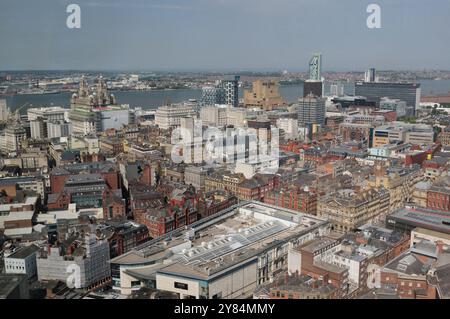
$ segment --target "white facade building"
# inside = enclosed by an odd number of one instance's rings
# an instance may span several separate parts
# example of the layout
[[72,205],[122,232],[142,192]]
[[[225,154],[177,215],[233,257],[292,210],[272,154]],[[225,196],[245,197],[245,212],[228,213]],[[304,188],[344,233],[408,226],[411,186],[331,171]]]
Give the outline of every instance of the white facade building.
[[235,127],[243,127],[247,124],[246,119],[248,110],[244,108],[238,108],[231,107],[227,108],[227,114],[226,125],[232,125]]
[[8,119],[9,113],[9,109],[7,108],[7,104],[5,99],[0,99],[0,121],[7,121]]
[[285,135],[287,139],[297,139],[299,136],[298,125],[298,121],[297,119],[285,118],[281,118],[277,120],[277,127],[285,132]]
[[64,120],[67,118],[69,110],[61,107],[43,107],[39,108],[31,108],[27,110],[27,116],[29,121],[33,121],[38,119],[40,118],[46,120],[53,121]]
[[200,117],[204,125],[213,126],[225,126],[227,123],[227,106],[225,105],[216,105],[214,106],[206,106],[201,109],[200,113]]
[[5,269],[6,274],[20,274],[27,275],[28,278],[32,278],[37,275],[37,270],[36,257],[39,246],[31,245],[26,247],[22,247],[4,259]]
[[174,104],[166,106],[162,106],[157,109],[155,116],[155,122],[158,127],[162,129],[169,129],[180,125],[180,119],[184,117],[196,117],[195,105],[191,103],[184,103],[182,104]]

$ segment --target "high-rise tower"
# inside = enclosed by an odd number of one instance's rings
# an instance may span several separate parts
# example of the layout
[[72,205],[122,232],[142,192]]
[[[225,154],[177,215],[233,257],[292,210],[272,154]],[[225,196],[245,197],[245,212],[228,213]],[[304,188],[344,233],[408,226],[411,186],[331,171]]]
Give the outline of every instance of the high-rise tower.
[[322,80],[321,76],[322,70],[322,57],[321,53],[315,53],[309,63],[309,80],[316,81],[320,81]]

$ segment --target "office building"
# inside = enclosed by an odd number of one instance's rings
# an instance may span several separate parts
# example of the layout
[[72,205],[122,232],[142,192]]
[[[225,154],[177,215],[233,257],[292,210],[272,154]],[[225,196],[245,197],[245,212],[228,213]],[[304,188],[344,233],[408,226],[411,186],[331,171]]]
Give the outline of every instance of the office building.
[[202,89],[201,106],[213,106],[217,104],[226,104],[226,92],[224,88],[218,87],[203,87]]
[[248,110],[244,108],[237,108],[229,107],[231,108],[227,108],[227,114],[226,125],[228,125],[236,127],[242,127],[246,125],[247,123],[247,118]]
[[169,129],[174,128],[180,125],[181,118],[188,117],[196,117],[195,105],[191,103],[181,103],[179,104],[173,104],[159,107],[156,112],[155,117],[155,124],[161,129]]
[[39,251],[37,258],[37,263],[38,277],[39,281],[60,280],[67,283],[69,271],[73,274],[70,282],[76,288],[90,288],[100,284],[108,282],[110,278],[110,266],[108,262],[110,258],[110,251],[108,242],[104,239],[96,239],[95,235],[89,234],[84,237],[80,237],[74,234],[61,243]]
[[0,207],[0,229],[3,233],[5,235],[12,238],[20,238],[21,236],[31,234],[33,231],[33,226],[35,222],[38,209],[41,205],[38,202],[39,196],[26,196],[23,198],[17,198],[16,202],[1,204]]
[[334,230],[341,232],[349,232],[366,223],[384,219],[389,212],[389,204],[390,196],[388,190],[381,188],[372,188],[367,190],[357,191],[350,189],[342,189],[326,195],[320,198],[318,202],[317,215],[321,218],[327,219],[333,224]]
[[4,259],[5,269],[7,274],[20,274],[25,275],[29,278],[32,278],[37,275],[37,270],[36,257],[39,247],[33,244],[31,245],[22,247],[18,249]]
[[446,176],[437,180],[430,188],[427,193],[427,208],[444,211],[450,212],[450,177]]
[[288,118],[280,118],[278,119],[277,120],[277,127],[285,132],[285,138],[288,139],[298,139],[299,137],[298,123],[298,119]]
[[402,122],[389,122],[391,123],[375,128],[373,131],[373,147],[379,147],[384,145],[393,143],[402,142],[408,143],[416,145],[421,145],[425,144],[430,145],[434,143],[435,135],[432,126],[424,124],[410,124]]
[[63,121],[51,121],[47,122],[47,136],[49,139],[62,137],[66,137],[70,136],[72,132],[70,123]]
[[52,107],[30,108],[27,111],[27,117],[29,121],[33,121],[41,118],[41,119],[49,121],[54,121],[65,120],[67,117],[69,110],[61,107],[52,106]]
[[129,109],[129,105],[124,104],[122,105],[117,105],[106,108],[98,111],[98,119],[99,123],[100,131],[103,132],[110,129],[121,130],[125,126],[130,124],[134,124],[135,120],[134,112]]
[[369,102],[365,97],[359,96],[343,96],[341,97],[335,97],[331,99],[331,101],[338,109],[342,110],[351,108],[356,109],[362,109],[369,108],[367,109],[375,108],[376,106],[375,102]]
[[448,126],[443,129],[442,130],[439,136],[439,140],[444,147],[449,147],[450,145],[450,126]]
[[446,211],[432,209],[419,207],[406,206],[397,210],[392,214],[388,215],[386,218],[386,228],[408,232],[410,232],[416,228],[419,227],[423,229],[434,231],[446,234],[450,234],[450,212]]
[[47,127],[43,120],[40,119],[36,120],[30,121],[30,126],[31,138],[34,139],[43,139],[46,135],[47,137],[47,130],[46,132]]
[[308,96],[299,99],[298,106],[298,120],[299,126],[305,126],[309,124],[316,125],[325,125],[325,99],[309,94]]
[[[70,124],[67,122],[69,110],[61,107],[44,107],[40,108],[31,108],[27,110],[27,116],[30,123],[31,138],[36,139],[42,139],[58,137],[65,137],[69,136],[70,132]],[[49,129],[52,131],[49,133]]]
[[407,114],[407,106],[406,102],[398,99],[391,99],[385,97],[381,98],[380,103],[379,105],[381,110],[391,110],[396,112],[397,114],[397,118],[405,117]]
[[13,197],[17,196],[19,190],[28,191],[32,191],[41,196],[41,199],[43,199],[46,185],[44,176],[19,176],[21,177],[16,177],[0,178],[0,190],[4,191],[7,196]]
[[378,107],[382,98],[387,97],[393,99],[398,99],[406,102],[408,108],[407,112],[407,116],[414,116],[416,111],[419,107],[421,96],[421,87],[420,83],[399,83],[365,82],[355,82],[355,95],[363,96],[367,98],[368,101],[375,102]]
[[321,53],[314,54],[309,63],[309,79],[306,80],[303,85],[303,97],[306,97],[311,94],[318,97],[322,97],[324,92],[324,88],[323,87],[324,83],[322,77],[322,57]]
[[6,100],[4,99],[0,99],[0,121],[5,122],[8,120],[9,114],[9,108],[7,106]]
[[284,103],[283,99],[278,91],[278,84],[273,81],[266,81],[258,80],[253,83],[252,91],[244,91],[244,107],[258,107],[264,110],[272,110],[277,108],[283,105]]
[[200,113],[200,118],[202,122],[203,125],[212,126],[217,126],[221,127],[227,125],[227,106],[225,105],[213,105],[211,106],[206,106],[201,108]]
[[321,53],[315,53],[311,59],[309,63],[309,79],[313,81],[322,81],[322,57]]
[[25,129],[21,124],[17,123],[10,125],[5,129],[3,134],[1,137],[1,147],[3,151],[8,152],[13,152],[17,151],[21,148],[21,144],[27,137],[27,133]]
[[228,106],[238,107],[239,105],[239,86],[240,76],[234,76],[234,78],[232,79],[226,79],[222,80],[218,83],[217,87],[223,89],[225,94],[225,104],[230,105]]
[[339,125],[339,132],[342,136],[344,142],[356,141],[357,142],[368,142],[370,138],[371,133],[374,127],[370,124],[350,123],[346,122]]
[[303,85],[303,97],[305,97],[312,94],[313,95],[318,97],[322,97],[323,95],[324,90],[323,85],[324,87],[324,82],[322,81],[308,80],[306,80]]
[[205,189],[205,180],[208,175],[213,171],[213,167],[203,166],[187,166],[185,169],[185,179],[184,181],[186,185],[192,185],[198,191],[204,191]]
[[364,81],[368,83],[375,82],[377,81],[376,76],[376,72],[375,68],[369,68],[365,73],[365,79]]
[[330,95],[333,96],[344,96],[345,92],[344,91],[344,86],[342,82],[337,82],[336,84],[332,84],[330,87]]

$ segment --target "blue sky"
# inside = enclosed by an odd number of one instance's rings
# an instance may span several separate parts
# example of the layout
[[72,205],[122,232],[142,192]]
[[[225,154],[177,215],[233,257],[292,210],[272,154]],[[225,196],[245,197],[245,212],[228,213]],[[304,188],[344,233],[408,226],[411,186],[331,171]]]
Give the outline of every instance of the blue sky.
[[[378,69],[450,69],[450,0],[224,0],[0,0],[0,70],[25,69],[167,70],[305,70],[311,53],[323,52],[323,70],[363,70],[372,66]],[[366,25],[366,6],[372,2],[381,6],[382,29],[368,29]],[[81,6],[81,29],[67,29],[66,24],[66,6],[72,2]]]

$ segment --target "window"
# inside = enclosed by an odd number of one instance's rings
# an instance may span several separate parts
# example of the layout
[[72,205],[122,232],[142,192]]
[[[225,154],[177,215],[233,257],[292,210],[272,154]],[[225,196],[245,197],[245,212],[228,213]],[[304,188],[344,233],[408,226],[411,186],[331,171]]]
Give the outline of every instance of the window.
[[186,290],[188,290],[188,284],[176,282],[174,282],[174,288]]

